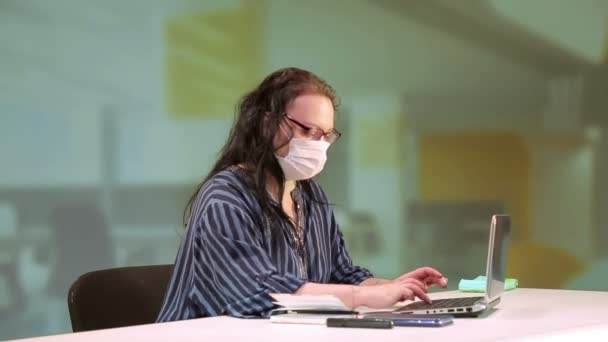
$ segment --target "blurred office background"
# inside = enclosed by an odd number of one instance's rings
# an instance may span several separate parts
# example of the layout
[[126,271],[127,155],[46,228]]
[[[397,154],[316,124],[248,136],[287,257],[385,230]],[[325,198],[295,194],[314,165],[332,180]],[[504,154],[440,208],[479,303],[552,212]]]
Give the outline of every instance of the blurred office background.
[[460,278],[471,278],[484,272],[490,213],[505,212],[513,216],[513,234],[507,276],[519,278],[521,286],[597,290],[608,289],[608,0],[506,0],[472,1],[424,0],[256,1],[212,0],[0,0],[0,339],[70,332],[66,296],[69,285],[82,273],[100,268],[173,262],[182,231],[181,213],[196,183],[204,177],[226,137],[237,98],[273,70],[291,65],[309,69],[331,82],[343,100],[336,125],[345,135],[331,150],[327,169],[319,178],[331,198],[354,260],[383,277],[393,277],[419,265],[434,265],[448,275],[453,289]]

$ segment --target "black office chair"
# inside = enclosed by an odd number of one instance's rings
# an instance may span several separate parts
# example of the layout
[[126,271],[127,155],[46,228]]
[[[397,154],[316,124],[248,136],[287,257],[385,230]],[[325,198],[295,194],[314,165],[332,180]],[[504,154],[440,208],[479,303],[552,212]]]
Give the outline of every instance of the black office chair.
[[166,287],[169,281],[173,265],[152,265],[145,266],[117,268],[95,271],[81,275],[71,286],[68,295],[68,305],[73,331],[76,332],[153,323],[156,319],[161,307]]

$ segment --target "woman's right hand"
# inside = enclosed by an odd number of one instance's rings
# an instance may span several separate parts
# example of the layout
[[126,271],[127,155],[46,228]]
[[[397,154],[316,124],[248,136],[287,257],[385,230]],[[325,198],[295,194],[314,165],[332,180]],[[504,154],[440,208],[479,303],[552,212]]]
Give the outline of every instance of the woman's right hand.
[[392,306],[397,303],[406,300],[412,300],[417,297],[429,303],[432,302],[426,292],[426,286],[421,282],[415,279],[405,279],[407,280],[396,281],[379,285],[365,286],[357,286],[357,292],[355,302],[355,306],[364,306],[372,308],[386,308]]

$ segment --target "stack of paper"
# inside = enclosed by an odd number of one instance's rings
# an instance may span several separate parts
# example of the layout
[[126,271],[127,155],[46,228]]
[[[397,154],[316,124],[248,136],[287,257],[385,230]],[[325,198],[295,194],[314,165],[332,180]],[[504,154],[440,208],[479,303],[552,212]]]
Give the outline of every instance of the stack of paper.
[[273,323],[296,324],[317,325],[326,325],[327,319],[330,318],[356,318],[359,316],[355,313],[351,314],[320,314],[298,313],[288,313],[286,314],[274,315],[270,317],[270,322]]
[[325,325],[328,317],[338,317],[353,318],[358,317],[356,313],[342,303],[337,297],[329,295],[303,295],[281,294],[270,294],[274,301],[272,302],[280,307],[271,313],[270,322],[275,323],[308,324]]
[[352,310],[343,304],[337,297],[329,295],[304,295],[282,294],[275,293],[270,295],[274,299],[273,303],[281,307],[279,310],[288,311],[304,311],[327,312],[351,312]]
[[[469,279],[462,279],[459,283],[458,290],[465,292],[485,292],[486,286],[487,281],[486,276],[479,276],[476,278],[471,280]],[[517,279],[509,278],[505,278],[504,290],[511,290],[517,287],[518,283]]]

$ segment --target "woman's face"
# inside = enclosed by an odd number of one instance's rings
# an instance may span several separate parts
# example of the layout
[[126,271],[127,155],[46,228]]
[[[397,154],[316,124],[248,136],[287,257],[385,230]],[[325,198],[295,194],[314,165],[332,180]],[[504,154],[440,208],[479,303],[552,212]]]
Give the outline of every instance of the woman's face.
[[329,132],[334,128],[334,113],[333,104],[330,99],[322,95],[301,95],[295,98],[288,106],[286,112],[287,117],[283,117],[280,127],[275,136],[273,144],[276,148],[282,146],[275,151],[278,156],[285,157],[289,151],[288,143],[291,137],[305,139],[313,139],[309,133],[314,131]]

